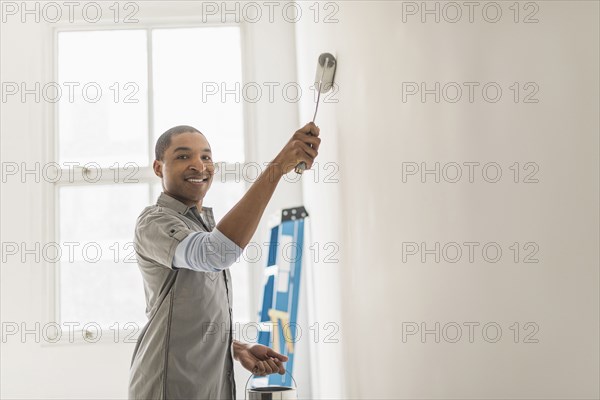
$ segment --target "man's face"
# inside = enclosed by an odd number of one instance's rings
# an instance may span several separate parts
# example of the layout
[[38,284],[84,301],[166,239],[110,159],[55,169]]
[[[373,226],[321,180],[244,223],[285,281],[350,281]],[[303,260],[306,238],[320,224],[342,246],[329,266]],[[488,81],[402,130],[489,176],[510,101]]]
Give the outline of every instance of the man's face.
[[164,191],[168,194],[189,206],[195,205],[203,199],[211,185],[214,174],[214,166],[210,146],[204,135],[192,131],[172,136],[170,145],[165,152],[163,160],[154,162],[154,170],[157,176],[161,177]]

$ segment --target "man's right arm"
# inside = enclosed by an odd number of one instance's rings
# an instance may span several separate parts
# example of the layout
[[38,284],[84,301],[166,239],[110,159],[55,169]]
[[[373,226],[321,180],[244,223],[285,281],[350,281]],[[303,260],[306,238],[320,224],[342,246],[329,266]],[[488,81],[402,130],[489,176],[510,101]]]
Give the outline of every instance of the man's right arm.
[[310,170],[318,153],[318,149],[320,144],[319,129],[312,121],[296,132],[273,161],[268,166],[240,200],[221,220],[217,226],[218,230],[243,249],[248,245],[257,228],[263,213],[274,192],[281,178],[290,171],[299,163],[304,161]]

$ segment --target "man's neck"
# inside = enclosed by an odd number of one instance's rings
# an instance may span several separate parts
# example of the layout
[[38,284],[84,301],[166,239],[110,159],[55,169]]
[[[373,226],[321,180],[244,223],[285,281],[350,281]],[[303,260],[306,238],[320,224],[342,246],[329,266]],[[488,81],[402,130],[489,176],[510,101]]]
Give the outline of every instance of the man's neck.
[[165,190],[164,192],[171,197],[179,201],[189,207],[197,206],[196,207],[200,213],[201,211],[202,213],[202,199],[196,203],[188,201],[170,193]]

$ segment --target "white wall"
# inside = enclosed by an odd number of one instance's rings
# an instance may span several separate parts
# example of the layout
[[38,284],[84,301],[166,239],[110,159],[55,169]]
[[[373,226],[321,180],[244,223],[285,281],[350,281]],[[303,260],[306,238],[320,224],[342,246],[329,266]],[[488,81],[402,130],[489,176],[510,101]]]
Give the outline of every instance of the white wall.
[[[340,181],[338,185],[304,183],[306,204],[313,212],[313,229],[325,237],[337,237],[342,245],[342,264],[320,272],[343,294],[338,302],[334,295],[322,313],[337,318],[332,309],[340,305],[348,398],[598,398],[598,109],[598,2],[538,2],[537,24],[513,23],[509,2],[500,2],[505,15],[497,24],[482,21],[480,3],[474,24],[464,20],[458,23],[421,23],[418,15],[402,23],[402,2],[338,2],[337,23],[323,24],[305,17],[296,29],[299,78],[313,79],[318,53],[330,52],[337,56],[338,105],[323,105],[319,113],[324,158],[339,161]],[[431,88],[434,82],[498,82],[505,91],[502,101],[490,104],[480,99],[455,103],[412,100],[402,102],[402,82],[424,82]],[[486,183],[479,174],[475,183],[462,182],[421,183],[418,176],[402,183],[402,162],[437,163],[499,162],[505,174],[497,184]],[[434,263],[431,255],[424,264],[415,255],[402,262],[402,242],[448,243],[499,242],[505,254],[497,264],[484,262],[480,253],[475,262]],[[465,325],[461,341],[435,343],[433,335],[409,337],[402,342],[402,329],[405,322],[427,323],[426,328],[449,323],[480,322],[472,344]],[[538,82],[538,104],[513,103],[508,87],[514,82]],[[540,166],[537,184],[512,183],[510,164],[534,161]],[[508,245],[532,241],[539,245],[538,264],[514,263]],[[538,344],[513,343],[511,324],[533,322],[539,325]],[[502,340],[490,344],[481,337],[481,326],[494,321],[503,329]],[[303,120],[312,117],[311,107],[300,107]],[[333,385],[337,387],[338,377],[332,372]],[[314,15],[305,3],[305,15]]]

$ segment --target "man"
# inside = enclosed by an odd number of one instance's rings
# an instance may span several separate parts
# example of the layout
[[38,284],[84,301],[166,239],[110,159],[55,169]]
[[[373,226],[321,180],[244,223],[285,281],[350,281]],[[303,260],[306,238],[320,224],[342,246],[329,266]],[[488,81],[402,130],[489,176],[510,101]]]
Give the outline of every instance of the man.
[[261,217],[280,179],[302,161],[311,169],[320,144],[319,128],[311,122],[297,131],[237,204],[228,212],[216,226],[211,208],[203,207],[203,200],[211,185],[215,172],[210,145],[202,133],[190,126],[178,126],[167,131],[157,140],[153,168],[156,175],[161,178],[163,190],[156,204],[143,210],[137,221],[134,242],[139,265],[144,281],[148,321],[139,336],[132,360],[129,385],[129,399],[235,399],[235,383],[233,373],[233,359],[239,361],[243,367],[257,375],[286,372],[282,364],[288,358],[262,345],[248,345],[232,339],[231,320],[232,289],[229,268],[241,254],[255,232]]

